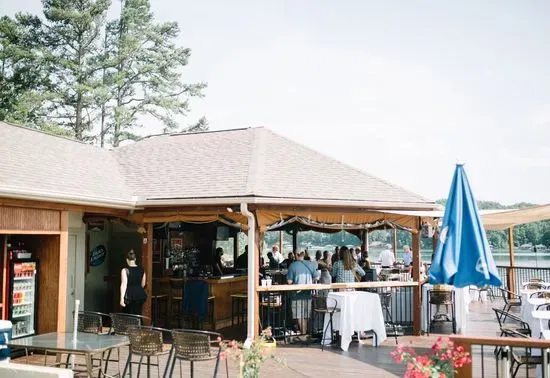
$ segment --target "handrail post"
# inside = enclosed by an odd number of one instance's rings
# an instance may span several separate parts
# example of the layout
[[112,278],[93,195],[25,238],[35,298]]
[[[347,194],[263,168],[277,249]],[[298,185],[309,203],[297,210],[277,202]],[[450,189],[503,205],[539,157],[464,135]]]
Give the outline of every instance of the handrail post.
[[413,290],[413,335],[417,336],[421,335],[421,318],[422,306],[420,274],[421,261],[420,242],[421,223],[419,216],[416,220],[416,230],[413,230],[412,237],[413,261],[412,259],[413,267],[413,281],[417,282],[417,284]]
[[550,363],[549,358],[550,349],[548,348],[546,348],[542,350],[543,359],[542,370],[542,377],[545,378],[550,378],[550,374],[549,363]]
[[464,348],[464,352],[469,354],[472,358],[472,363],[470,364],[465,365],[460,368],[458,368],[456,372],[455,377],[460,378],[472,378],[473,376],[473,363],[472,348],[472,344],[468,342],[456,341],[455,340],[455,345],[457,346],[461,346]]
[[514,251],[513,228],[514,227],[510,227],[509,229],[508,227],[508,236],[509,258],[509,263],[510,267],[508,277],[508,286],[509,284],[508,290],[516,293],[515,278],[515,272],[514,268],[515,266]]
[[510,378],[510,372],[511,368],[510,363],[510,353],[511,351],[509,346],[505,346],[502,351],[501,353],[502,359],[499,361],[501,361],[500,366],[502,368],[501,375],[499,375],[503,378]]

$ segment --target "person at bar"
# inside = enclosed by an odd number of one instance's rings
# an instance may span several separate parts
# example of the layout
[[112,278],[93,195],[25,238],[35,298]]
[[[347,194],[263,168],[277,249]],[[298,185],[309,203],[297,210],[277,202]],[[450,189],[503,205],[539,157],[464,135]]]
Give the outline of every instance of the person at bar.
[[279,264],[283,262],[284,258],[280,251],[279,250],[278,246],[274,245],[272,248],[272,252],[273,256],[275,259]]
[[392,251],[388,248],[384,249],[381,253],[379,257],[379,263],[380,261],[382,267],[392,267],[395,263],[395,257]]
[[335,279],[335,283],[347,283],[360,282],[362,277],[365,275],[365,271],[356,263],[347,247],[345,246],[340,248],[340,252],[342,256],[342,259],[338,261],[333,265],[331,274]]
[[236,268],[243,269],[247,269],[248,267],[248,248],[247,244],[244,248],[244,252],[237,258],[236,264]]
[[406,244],[403,248],[403,262],[406,267],[411,265],[412,261],[412,253],[409,246],[407,245]]
[[288,258],[286,259],[280,264],[281,268],[286,269],[295,261],[294,254],[293,252],[289,252],[288,254]]
[[223,252],[223,248],[219,247],[216,250],[215,255],[215,259],[214,263],[213,270],[215,276],[222,276],[224,273],[222,260]]
[[[296,255],[296,260],[290,266],[287,273],[287,282],[289,285],[294,284],[312,284],[314,279],[319,277],[318,272],[314,269],[314,265],[309,261],[304,261],[305,251],[301,250]],[[311,292],[310,290],[301,290],[296,292],[291,300],[291,307],[293,319],[297,321],[301,333],[305,335],[308,329],[308,323],[312,307]]]
[[269,267],[270,270],[278,270],[279,268],[279,263],[275,258],[273,253],[272,252],[268,252],[267,254]]
[[[321,271],[321,274],[319,282],[322,284],[329,284],[333,281],[332,280],[330,272],[332,268],[330,256],[328,251],[324,250],[323,255],[318,257],[318,266]],[[318,251],[319,253],[320,255],[320,251]]]
[[147,294],[145,290],[146,280],[146,275],[142,267],[137,266],[135,253],[133,249],[127,253],[126,260],[127,266],[121,270],[120,303],[120,305],[125,313],[137,315],[141,315],[143,306],[147,298]]

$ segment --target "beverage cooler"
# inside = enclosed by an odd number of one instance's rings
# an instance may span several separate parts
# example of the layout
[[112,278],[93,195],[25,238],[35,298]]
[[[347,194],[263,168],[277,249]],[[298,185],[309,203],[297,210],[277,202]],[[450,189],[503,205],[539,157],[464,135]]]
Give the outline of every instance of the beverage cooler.
[[12,336],[13,339],[34,335],[36,331],[37,286],[38,261],[31,259],[15,259],[10,261],[9,278],[9,296],[8,319],[13,323]]

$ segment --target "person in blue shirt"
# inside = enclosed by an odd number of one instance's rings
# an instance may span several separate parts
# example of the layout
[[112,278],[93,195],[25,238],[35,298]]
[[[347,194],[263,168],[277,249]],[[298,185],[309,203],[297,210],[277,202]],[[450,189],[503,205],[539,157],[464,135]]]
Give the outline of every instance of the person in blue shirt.
[[411,265],[412,261],[412,253],[408,245],[405,245],[403,248],[404,252],[403,253],[403,262],[405,266],[407,266]]
[[[312,284],[314,279],[318,278],[319,274],[313,262],[304,260],[305,255],[305,251],[296,252],[296,260],[289,266],[287,274],[287,284]],[[311,290],[299,290],[291,300],[291,306],[293,319],[295,319],[299,326],[301,334],[307,334],[308,326],[312,305],[311,304]]]

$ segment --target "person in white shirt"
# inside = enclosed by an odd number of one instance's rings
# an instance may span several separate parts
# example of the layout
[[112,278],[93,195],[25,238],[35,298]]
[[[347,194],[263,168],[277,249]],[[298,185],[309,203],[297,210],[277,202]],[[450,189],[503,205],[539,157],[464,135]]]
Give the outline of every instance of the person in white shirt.
[[408,245],[405,245],[403,248],[404,252],[403,253],[403,262],[405,266],[407,266],[411,265],[412,261],[412,253]]
[[382,267],[389,267],[393,266],[395,262],[395,258],[393,253],[390,249],[386,249],[381,252],[381,253],[379,257],[379,263],[380,261]]
[[284,258],[279,249],[275,244],[272,248],[273,257],[279,264],[283,262]]

